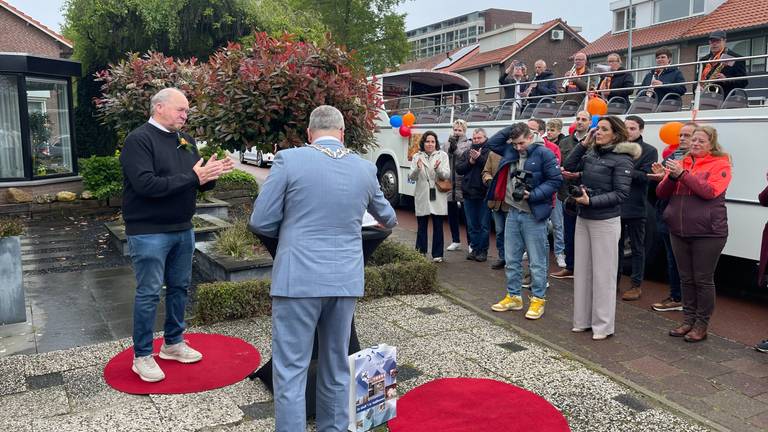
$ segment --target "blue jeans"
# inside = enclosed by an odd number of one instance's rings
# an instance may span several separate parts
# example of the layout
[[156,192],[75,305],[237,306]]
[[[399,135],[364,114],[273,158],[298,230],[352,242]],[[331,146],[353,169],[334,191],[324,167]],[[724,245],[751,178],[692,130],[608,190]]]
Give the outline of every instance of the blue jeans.
[[469,243],[475,253],[487,253],[489,245],[489,233],[490,211],[484,199],[465,198],[463,203],[466,219],[469,238]]
[[185,328],[184,315],[189,285],[191,281],[192,259],[195,247],[194,232],[190,230],[166,233],[135,235],[128,236],[128,244],[137,282],[133,319],[133,340],[135,358],[153,354],[153,329],[162,286],[166,285],[166,314],[164,328],[165,344],[175,344],[183,341],[183,332]]
[[494,222],[496,238],[496,244],[498,252],[499,259],[505,260],[504,236],[507,213],[501,210],[492,210],[491,212]]
[[546,297],[547,283],[548,256],[549,250],[546,221],[537,221],[532,214],[522,212],[513,207],[508,210],[505,228],[505,264],[507,291],[509,295],[520,295],[523,274],[522,263],[522,256],[524,251],[528,252],[529,267],[531,274],[531,291],[534,296],[542,299]]
[[555,199],[555,206],[552,211],[550,217],[553,227],[554,251],[555,255],[565,254],[564,226],[563,205],[559,199]]

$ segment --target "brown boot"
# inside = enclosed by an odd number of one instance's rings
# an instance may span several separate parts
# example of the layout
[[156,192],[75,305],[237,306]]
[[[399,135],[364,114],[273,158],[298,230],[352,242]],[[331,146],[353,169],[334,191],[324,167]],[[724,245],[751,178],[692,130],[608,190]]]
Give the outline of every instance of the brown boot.
[[688,332],[684,337],[685,342],[698,342],[702,341],[707,338],[707,325],[695,325],[690,332]]
[[685,324],[683,324],[669,331],[669,335],[673,337],[683,337],[691,331],[693,327],[692,325],[683,323]]
[[638,300],[641,296],[642,295],[642,291],[640,287],[636,286],[631,288],[623,293],[622,298],[622,300],[627,301],[633,301]]

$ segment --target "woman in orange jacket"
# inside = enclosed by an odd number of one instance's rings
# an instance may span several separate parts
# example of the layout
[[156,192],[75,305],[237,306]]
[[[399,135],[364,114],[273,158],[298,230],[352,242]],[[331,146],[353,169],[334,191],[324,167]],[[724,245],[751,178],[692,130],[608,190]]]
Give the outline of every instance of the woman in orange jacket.
[[670,200],[664,212],[664,219],[669,228],[673,249],[681,279],[684,323],[669,332],[670,336],[683,338],[688,342],[698,342],[706,338],[709,320],[714,310],[715,298],[714,272],[720,255],[726,243],[728,231],[725,195],[731,179],[731,163],[729,155],[722,150],[717,138],[717,130],[708,126],[695,128],[688,154],[681,160],[667,160],[665,168],[666,175],[657,188],[657,197]]

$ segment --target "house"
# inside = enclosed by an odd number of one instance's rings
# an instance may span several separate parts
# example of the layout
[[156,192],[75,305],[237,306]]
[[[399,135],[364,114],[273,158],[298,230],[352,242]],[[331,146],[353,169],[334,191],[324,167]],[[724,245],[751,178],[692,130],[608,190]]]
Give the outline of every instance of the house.
[[54,58],[70,58],[73,52],[73,46],[72,42],[16,8],[6,1],[0,0],[0,28],[4,30],[0,34],[0,52],[25,53]]
[[[708,36],[712,31],[721,30],[727,32],[727,47],[744,56],[765,54],[768,36],[768,1],[761,0],[633,0],[631,12],[628,0],[618,0],[609,4],[614,17],[612,29],[582,50],[588,55],[590,63],[604,63],[609,53],[616,52],[626,57],[628,45],[628,28],[632,25],[632,51],[631,68],[655,66],[655,50],[661,47],[669,47],[673,54],[672,63],[694,62],[709,52]],[[766,73],[766,58],[747,60],[747,71],[751,74]],[[694,65],[680,67],[687,80],[694,80],[696,73]],[[765,87],[765,79],[750,79],[749,88]],[[635,74],[636,82],[640,83],[645,73],[639,72]],[[758,97],[757,92],[750,92],[750,97]]]
[[[486,32],[479,36],[477,44],[401,65],[399,70],[416,69],[429,69],[456,72],[468,78],[474,89],[499,85],[497,80],[512,61],[522,62],[528,66],[529,74],[533,76],[533,66],[536,60],[543,58],[556,76],[561,76],[570,69],[571,65],[568,59],[574,52],[586,47],[588,43],[579,33],[582,28],[569,26],[566,22],[558,18],[541,24],[524,24],[516,23]],[[474,90],[470,96],[472,101],[481,102],[492,102],[502,99],[497,87],[483,90]]]

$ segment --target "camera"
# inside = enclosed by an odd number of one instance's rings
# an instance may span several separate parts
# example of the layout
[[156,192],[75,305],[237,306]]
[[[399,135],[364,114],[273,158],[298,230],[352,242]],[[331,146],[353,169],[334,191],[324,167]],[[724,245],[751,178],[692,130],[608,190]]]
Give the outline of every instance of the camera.
[[[581,197],[584,193],[584,189],[579,185],[569,185],[568,189],[568,193],[571,197],[576,198],[577,198]],[[587,195],[591,197],[591,189],[587,188],[586,189]]]
[[522,201],[525,196],[524,192],[532,190],[527,181],[533,177],[531,171],[517,169],[510,175],[518,180],[517,181],[512,192],[512,198],[516,201]]

